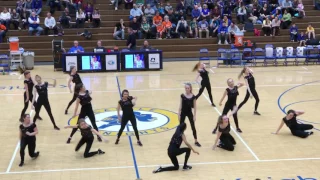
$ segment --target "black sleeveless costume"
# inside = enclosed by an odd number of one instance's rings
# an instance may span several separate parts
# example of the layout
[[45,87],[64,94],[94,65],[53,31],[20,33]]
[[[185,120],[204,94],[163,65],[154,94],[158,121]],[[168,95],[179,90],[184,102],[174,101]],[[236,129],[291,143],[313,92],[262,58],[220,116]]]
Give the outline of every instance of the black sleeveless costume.
[[[244,77],[248,82],[248,85],[253,97],[254,97],[256,101],[255,106],[255,111],[256,113],[259,103],[259,97],[257,92],[255,88],[255,80],[252,74],[250,72],[249,75]],[[244,99],[240,104],[238,108],[238,110],[247,102],[250,96],[250,93],[248,89],[247,88],[247,92],[246,95]]]
[[[75,88],[78,84],[82,84],[82,81],[78,73],[69,76],[73,77],[72,82],[76,85],[74,86]],[[66,111],[68,111],[69,107],[75,102],[78,96],[78,94],[75,90],[74,88],[74,92],[72,100],[70,101],[66,109]]]

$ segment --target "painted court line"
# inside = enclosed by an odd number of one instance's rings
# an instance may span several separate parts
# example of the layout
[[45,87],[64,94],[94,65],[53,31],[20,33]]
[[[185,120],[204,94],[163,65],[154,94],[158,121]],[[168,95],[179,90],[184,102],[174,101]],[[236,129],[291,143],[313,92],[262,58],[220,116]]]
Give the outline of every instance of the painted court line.
[[[232,126],[230,126],[232,130],[240,140],[245,146],[248,150],[253,156],[256,160],[256,161],[260,161],[260,159],[258,157],[249,146],[244,140],[235,130]],[[203,93],[203,94],[205,98],[209,103],[211,106],[211,103],[209,99],[206,94]],[[221,116],[221,112],[215,107],[214,106],[215,111]]]
[[[135,92],[153,91],[168,91],[183,90],[183,88],[151,88],[147,89],[129,89],[130,91]],[[282,87],[293,86],[302,85],[300,84],[272,84],[268,85],[260,85],[255,87]],[[91,92],[98,93],[107,93],[105,92],[114,93],[119,91],[117,90],[104,90],[102,91],[93,91]],[[7,94],[0,94],[0,96],[21,96],[21,93],[9,93]],[[47,94],[53,94],[51,95],[58,94],[70,94],[70,92],[68,91],[66,92],[50,92]],[[225,89],[225,86],[220,86],[222,87],[217,86],[215,87],[210,87],[213,89]],[[316,83],[312,84],[306,84],[306,86],[316,86],[320,85],[320,83]],[[196,89],[200,89],[198,88],[193,88]]]
[[306,70],[308,70],[308,68],[307,68],[303,66],[304,67],[300,67]]
[[[25,171],[7,172],[9,173],[4,172],[0,173],[0,175],[9,174],[21,174],[40,173],[59,172],[78,171],[82,171],[101,170],[120,169],[125,169],[134,168],[134,166],[116,166],[114,167],[109,167],[89,168],[82,168],[64,169],[44,170]],[[305,161],[320,160],[320,158],[292,158],[288,159],[280,159],[260,160],[261,161],[253,160],[248,160],[236,161],[208,162],[190,163],[190,165],[205,165],[224,164],[230,164],[249,163],[257,163],[276,162],[295,161]],[[140,165],[139,168],[146,168],[157,167],[160,165]],[[166,165],[162,165],[165,166],[169,166],[173,164],[168,164]]]

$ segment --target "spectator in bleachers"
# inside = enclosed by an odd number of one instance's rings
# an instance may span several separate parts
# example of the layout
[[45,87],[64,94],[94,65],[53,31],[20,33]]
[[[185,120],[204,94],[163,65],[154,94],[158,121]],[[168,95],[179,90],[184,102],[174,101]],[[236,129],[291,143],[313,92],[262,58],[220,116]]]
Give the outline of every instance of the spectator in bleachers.
[[54,14],[55,10],[58,9],[56,10],[61,11],[61,0],[50,0],[49,3],[50,9],[50,13],[53,14]]
[[258,17],[253,14],[254,12],[253,5],[251,4],[248,6],[247,15],[248,20],[249,20],[254,24],[256,24],[258,19]]
[[155,14],[155,10],[151,8],[151,5],[149,4],[147,4],[147,7],[144,11],[144,13],[146,17],[148,23],[151,23],[152,21],[152,19]]
[[134,19],[133,17],[133,20],[130,24],[129,26],[132,30],[133,32],[136,36],[137,37],[140,39],[141,39],[141,33],[140,29],[141,25],[140,24],[135,17]]
[[204,4],[201,12],[201,19],[205,19],[208,23],[210,20],[210,15],[211,17],[210,10],[208,8],[207,4]]
[[165,7],[165,13],[167,14],[169,10],[173,10],[173,8],[169,1],[168,1]]
[[201,14],[200,10],[199,10],[197,5],[195,5],[193,10],[192,11],[192,17],[193,19],[196,18],[198,22],[200,20]]
[[237,15],[238,22],[241,24],[244,24],[246,20],[247,10],[246,12],[246,7],[243,5],[242,7],[238,8]]
[[290,0],[284,0],[282,7],[282,11],[286,10],[285,9],[293,16],[294,15],[294,11],[292,3]]
[[207,4],[209,10],[212,10],[214,7],[214,0],[205,0],[205,2],[203,3]]
[[85,21],[92,22],[92,16],[94,9],[91,3],[88,3],[86,7],[85,8]]
[[262,29],[265,37],[266,36],[272,36],[271,31],[272,33],[272,28],[270,19],[269,18],[265,18],[265,19],[262,24]]
[[179,34],[180,39],[182,39],[186,37],[187,35],[188,26],[187,21],[183,18],[185,17],[181,17],[181,19],[179,20],[177,25],[176,28],[175,32]]
[[[183,11],[183,10],[178,11],[180,12],[176,12],[175,17],[176,21],[180,20],[182,16],[185,20],[187,19],[186,15]],[[169,16],[169,18],[170,18],[170,17]]]
[[288,29],[290,26],[292,22],[292,18],[291,14],[286,11],[288,10],[285,10],[282,18],[282,24],[281,22],[282,28],[283,29]]
[[234,24],[234,23],[230,23],[232,24],[228,27],[228,34],[230,43],[234,43],[234,39],[235,33],[240,31],[240,30],[237,25]]
[[185,13],[190,16],[193,9],[193,4],[194,6],[193,0],[185,0]]
[[225,23],[227,27],[230,26],[231,22],[230,18],[229,20],[227,16],[224,16],[222,20],[221,21],[220,25],[223,25],[221,24]]
[[23,30],[27,29],[28,23],[28,18],[25,17],[27,17],[25,12],[21,14],[20,14],[22,26],[22,29],[25,29]]
[[170,21],[168,16],[166,16],[165,15],[164,20],[162,23],[163,28],[162,33],[162,34],[164,33],[166,34],[166,38],[168,39],[171,38],[172,23]]
[[184,13],[186,9],[185,2],[184,0],[180,0],[176,7],[176,11],[178,11],[178,12],[182,10]]
[[40,36],[41,32],[42,34],[43,28],[40,27],[40,20],[38,16],[37,16],[35,12],[32,12],[30,17],[28,18],[29,26],[29,35],[32,35],[33,32],[36,31],[36,36]]
[[205,32],[206,34],[206,38],[209,38],[209,25],[207,21],[205,20],[207,19],[201,19],[203,20],[198,23],[199,31],[199,38],[202,38],[202,33]]
[[158,11],[161,17],[164,17],[165,15],[165,8],[164,8],[162,3],[161,2],[157,10],[155,11]]
[[[118,10],[118,6],[122,4],[122,0],[113,0],[115,1],[111,0],[111,2],[112,4],[110,5],[114,5],[116,12]],[[131,9],[131,8],[130,7],[130,9]]]
[[102,45],[102,41],[100,40],[97,41],[97,45],[93,50],[93,52],[106,52],[106,50]]
[[11,15],[8,11],[7,8],[4,7],[2,12],[0,14],[0,20],[2,24],[6,26],[7,29],[11,28],[10,27]]
[[73,4],[73,5],[77,12],[81,7],[83,2],[83,0],[72,0]]
[[269,18],[270,14],[270,11],[268,9],[268,5],[266,4],[264,4],[263,8],[261,8],[259,12],[260,14],[260,20],[263,20],[265,18]]
[[16,9],[17,13],[22,14],[23,12],[24,7],[25,3],[25,1],[23,0],[18,0],[16,4]]
[[83,28],[84,27],[85,19],[86,16],[82,9],[80,8],[76,13],[76,28],[81,28],[79,27]]
[[66,7],[65,9],[62,13],[62,14],[59,19],[59,21],[62,26],[62,27],[67,28],[71,27],[70,26],[71,17],[69,11],[68,7],[67,9]]
[[32,10],[36,12],[36,15],[39,15],[41,13],[42,7],[42,0],[32,0]]
[[159,25],[160,24],[162,24],[162,20],[163,20],[159,13],[160,12],[156,12],[156,14],[153,18],[153,24],[152,22],[153,26],[154,27],[155,27]]
[[21,29],[20,26],[20,17],[19,13],[17,13],[15,9],[13,9],[11,15],[11,22],[13,25],[15,30]]
[[220,27],[220,22],[218,18],[219,17],[214,17],[211,21],[209,27],[209,35],[213,37],[216,37],[218,33],[219,25]]
[[26,0],[26,1],[24,5],[24,11],[26,14],[26,15],[27,20],[30,15],[32,11],[32,1],[30,0]]
[[125,4],[125,9],[130,9],[134,8],[133,0],[124,0]]
[[200,12],[200,15],[202,11],[202,7],[200,2],[196,3],[195,2],[195,6],[197,6]]
[[195,18],[194,17],[192,21],[190,21],[189,28],[189,33],[191,37],[198,38],[198,28],[197,19]]
[[311,39],[315,39],[316,38],[315,31],[311,24],[309,24],[306,31],[306,36],[307,34],[309,41]]
[[136,18],[138,22],[141,22],[142,18],[143,14],[144,15],[141,9],[137,8],[137,5],[135,4],[133,4],[133,7],[130,11],[130,19],[133,20],[131,19]]
[[278,7],[279,7],[279,1],[277,0],[269,0],[269,5],[270,11],[272,11]]
[[141,32],[144,39],[150,39],[152,34],[151,31],[150,23],[148,22],[146,17],[144,16],[142,19],[141,28]]
[[47,13],[47,17],[45,18],[44,25],[45,25],[44,30],[44,34],[47,35],[49,34],[47,33],[51,30],[53,30],[55,36],[56,35],[58,34],[58,30],[56,25],[56,21],[55,18],[51,16],[51,13]]
[[297,39],[299,43],[299,46],[305,46],[306,44],[306,36],[302,30],[300,33],[301,34],[299,34]]
[[223,14],[223,16],[227,16],[228,19],[232,19],[231,13],[232,11],[229,5],[225,5],[223,8],[222,16]]
[[298,37],[298,29],[295,24],[296,23],[293,23],[290,29],[290,41],[292,42],[296,42]]
[[100,27],[100,22],[101,22],[99,10],[97,8],[93,11],[92,18],[92,24],[94,28]]
[[272,21],[271,23],[272,31],[272,35],[275,36],[277,35],[278,37],[279,33],[281,22],[278,18],[279,17],[275,17]]
[[222,26],[219,27],[218,32],[218,44],[220,45],[222,40],[224,40],[224,43],[227,44],[229,43],[227,41],[228,37],[228,27],[226,23],[224,21],[222,25]]
[[125,34],[125,25],[123,19],[120,19],[120,22],[116,24],[114,30],[113,37],[118,40],[122,39],[123,41]]
[[2,43],[2,42],[5,37],[7,29],[6,26],[4,26],[0,21],[0,43]]
[[170,22],[171,22],[173,30],[174,29],[175,29],[179,19],[178,20],[176,16],[173,12],[173,9],[170,9],[168,12],[167,16],[168,16]]
[[145,39],[143,46],[141,46],[140,50],[148,51],[154,49],[148,44],[150,43],[146,40]]
[[315,0],[314,3],[315,9],[320,10],[320,0]]
[[74,46],[69,49],[68,53],[84,53],[84,49],[81,45],[80,47],[78,41],[74,41]]
[[144,0],[136,0],[136,2],[135,2],[138,8],[140,8],[142,11],[145,7],[144,6],[145,1],[144,3]]
[[212,13],[211,13],[213,17],[215,17],[220,18],[221,14],[221,12],[218,6],[215,6],[213,10],[212,9]]
[[135,50],[136,48],[136,35],[134,34],[132,29],[130,28],[128,28],[128,34],[129,34],[126,45],[127,45],[127,48],[131,50]]
[[280,20],[282,19],[282,15],[281,10],[280,8],[276,8],[272,13],[271,11],[272,16],[271,14],[270,18],[273,19],[276,17],[278,17],[279,21]]
[[298,0],[298,4],[296,9],[297,9],[300,15],[301,13],[304,18],[305,15],[304,6],[302,2],[302,0]]
[[151,5],[151,9],[152,7],[156,12],[157,10],[157,4],[158,4],[157,0],[146,0],[146,2],[144,3],[149,4]]

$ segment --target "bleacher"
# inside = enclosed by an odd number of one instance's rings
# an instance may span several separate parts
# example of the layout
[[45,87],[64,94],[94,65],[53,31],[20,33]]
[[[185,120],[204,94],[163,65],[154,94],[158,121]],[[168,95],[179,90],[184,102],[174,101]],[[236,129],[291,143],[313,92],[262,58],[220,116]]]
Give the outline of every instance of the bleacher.
[[[80,45],[84,47],[86,51],[91,51],[96,45],[97,40],[103,40],[103,45],[107,48],[112,48],[117,45],[120,49],[125,48],[126,40],[114,40],[112,36],[115,24],[122,18],[125,20],[125,23],[128,27],[129,21],[129,10],[124,10],[124,5],[119,6],[119,10],[115,11],[109,0],[96,0],[94,7],[98,7],[101,15],[101,28],[87,28],[93,35],[92,40],[87,40],[83,37],[78,36],[77,33],[82,33],[84,29],[64,29],[64,36],[58,37],[48,36],[42,35],[38,37],[34,36],[28,36],[28,31],[24,30],[9,30],[6,37],[18,36],[20,41],[20,47],[23,47],[27,51],[31,51],[35,52],[35,62],[48,62],[52,61],[52,39],[64,39],[64,47],[68,49],[73,45],[73,40],[78,40]],[[209,56],[217,56],[217,50],[220,48],[230,48],[230,45],[217,45],[217,37],[206,39],[165,39],[161,40],[155,39],[150,39],[149,43],[152,47],[163,50],[164,58],[197,58],[199,54],[199,49],[206,48],[209,50]],[[264,48],[266,44],[272,44],[276,47],[286,47],[290,46],[297,47],[298,43],[289,41],[289,30],[281,30],[280,31],[281,36],[271,37],[261,36],[254,36],[254,32],[246,32],[244,40],[250,40],[257,43],[257,47]],[[320,16],[320,11],[314,10],[313,4],[312,0],[303,0],[307,18],[299,19],[294,18],[293,20],[300,30],[305,30],[309,22],[312,24],[319,40],[320,24],[319,20]],[[1,6],[13,9],[16,5],[16,1],[8,1],[0,0]],[[9,44],[5,42],[0,44],[0,54],[8,54]],[[40,15],[40,20],[42,26],[43,24],[45,16],[49,9],[49,7],[45,7],[45,2],[43,2],[44,7]],[[61,14],[61,11],[56,11],[54,15],[53,15],[57,20]],[[143,39],[137,40],[138,46],[143,45]],[[175,1],[170,4],[175,8],[177,2]],[[261,25],[255,25],[255,28],[261,29]],[[233,14],[233,20],[236,20],[235,14]],[[242,24],[237,26],[242,29]],[[87,23],[85,27],[90,26]]]

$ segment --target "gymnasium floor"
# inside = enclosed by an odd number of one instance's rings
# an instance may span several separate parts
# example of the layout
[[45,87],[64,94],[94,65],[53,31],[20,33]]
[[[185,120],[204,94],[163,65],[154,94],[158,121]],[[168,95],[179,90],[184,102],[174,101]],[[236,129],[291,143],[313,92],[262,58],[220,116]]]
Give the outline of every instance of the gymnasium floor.
[[[18,76],[0,75],[0,84],[1,127],[0,136],[0,180],[80,180],[84,179],[123,180],[134,180],[139,178],[145,180],[179,180],[183,179],[196,180],[233,180],[240,178],[245,180],[266,179],[271,176],[273,180],[290,179],[300,180],[308,178],[320,179],[320,147],[319,143],[320,131],[320,121],[318,116],[320,96],[319,90],[320,84],[320,66],[262,67],[253,68],[260,100],[259,111],[263,116],[253,116],[254,99],[250,99],[239,112],[239,121],[243,134],[232,132],[237,142],[235,152],[228,152],[217,148],[214,152],[212,148],[216,135],[211,134],[212,130],[223,107],[214,108],[210,106],[206,91],[197,102],[198,110],[196,124],[198,139],[203,147],[197,148],[201,155],[191,154],[189,162],[193,167],[191,171],[165,172],[153,175],[151,171],[161,165],[171,165],[170,160],[167,156],[167,147],[175,128],[178,124],[177,112],[179,105],[179,95],[184,92],[184,83],[192,81],[195,95],[199,88],[195,81],[196,74],[191,72],[195,62],[172,62],[164,64],[164,71],[113,73],[84,73],[80,74],[87,88],[93,91],[93,106],[96,111],[97,124],[110,142],[106,143],[94,142],[92,150],[99,148],[105,151],[106,155],[100,155],[87,159],[83,158],[84,147],[78,152],[74,152],[74,148],[80,137],[80,133],[76,134],[72,140],[71,144],[65,144],[71,130],[62,128],[69,123],[75,123],[70,119],[74,111],[74,104],[70,109],[68,115],[64,115],[64,109],[72,97],[66,86],[68,75],[61,72],[54,72],[52,66],[37,66],[32,72],[32,76],[39,74],[46,81],[52,82],[51,78],[57,78],[57,87],[49,89],[49,97],[54,117],[61,131],[55,131],[44,108],[40,111],[44,120],[37,122],[39,133],[37,137],[37,149],[41,152],[38,160],[31,160],[26,152],[25,167],[18,167],[20,159],[18,141],[18,119],[23,106],[23,79]],[[114,119],[116,105],[120,97],[118,92],[128,88],[131,94],[138,97],[136,109],[139,114],[138,123],[143,147],[137,146],[135,137],[122,136],[119,146],[114,145],[116,132],[119,128]],[[310,122],[315,126],[314,135],[306,139],[300,139],[291,135],[288,127],[283,127],[279,135],[271,135],[278,127],[285,110],[291,109],[305,110],[306,114],[301,117],[303,123]],[[241,68],[214,68],[215,73],[210,75],[214,102],[218,104],[225,88],[227,78],[237,78]],[[186,134],[189,142],[193,145],[192,129],[188,128]],[[245,96],[246,87],[240,89],[239,104]],[[128,135],[132,134],[132,129],[128,125]],[[179,156],[179,162],[183,163],[184,156]],[[234,126],[233,117],[230,124]]]

